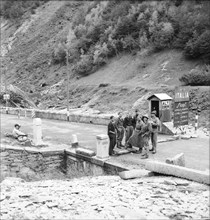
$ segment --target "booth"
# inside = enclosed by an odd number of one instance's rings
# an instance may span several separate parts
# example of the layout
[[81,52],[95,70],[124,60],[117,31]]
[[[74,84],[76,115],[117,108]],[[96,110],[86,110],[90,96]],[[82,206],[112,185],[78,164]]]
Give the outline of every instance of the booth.
[[165,93],[156,93],[158,94],[154,94],[147,98],[149,99],[147,99],[149,102],[149,111],[150,113],[155,110],[157,112],[156,116],[159,118],[162,123],[165,122],[169,122],[171,121],[172,111],[172,98],[168,95]]

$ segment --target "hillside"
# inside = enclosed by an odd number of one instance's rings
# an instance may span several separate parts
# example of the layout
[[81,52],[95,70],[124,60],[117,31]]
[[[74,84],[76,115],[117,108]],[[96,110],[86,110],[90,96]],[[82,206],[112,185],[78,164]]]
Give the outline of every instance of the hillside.
[[[121,110],[127,110],[133,108],[140,108],[143,112],[147,110],[146,99],[149,94],[160,92],[166,92],[173,97],[175,86],[184,85],[180,82],[179,78],[185,74],[205,68],[205,62],[202,58],[187,59],[181,48],[166,48],[159,50],[154,50],[150,44],[144,48],[139,49],[131,48],[133,50],[120,50],[110,56],[98,56],[100,62],[105,60],[105,63],[93,64],[84,65],[92,68],[91,74],[82,74],[77,73],[78,67],[84,68],[81,63],[92,53],[88,48],[79,46],[80,50],[83,49],[79,57],[77,57],[77,51],[73,48],[76,28],[80,25],[78,16],[84,9],[84,7],[88,8],[85,22],[93,20],[97,21],[97,13],[106,9],[106,3],[99,3],[74,1],[69,2],[65,1],[49,1],[36,8],[32,14],[27,13],[17,25],[13,21],[1,19],[1,37],[2,73],[6,73],[6,77],[2,74],[3,83],[6,79],[7,84],[13,84],[21,89],[37,104],[39,108],[66,108],[66,96],[67,74],[65,60],[65,52],[59,49],[66,44],[69,54],[70,66],[69,64],[68,73],[70,77],[69,87],[70,91],[70,108],[76,108],[80,107],[87,108],[92,108],[104,112],[115,112]],[[191,92],[191,107],[196,109],[198,104],[202,110],[207,110],[209,103],[209,86],[195,86],[190,88]],[[81,44],[80,40],[81,38],[76,40],[77,44]],[[189,7],[187,4],[182,7]],[[125,15],[121,14],[119,16],[123,17]]]

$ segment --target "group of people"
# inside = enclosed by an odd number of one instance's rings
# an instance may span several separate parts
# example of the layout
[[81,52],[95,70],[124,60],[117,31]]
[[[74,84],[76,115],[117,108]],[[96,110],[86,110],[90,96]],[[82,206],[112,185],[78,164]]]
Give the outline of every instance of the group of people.
[[[110,140],[109,151],[109,155],[114,155],[114,146],[121,149],[123,148],[128,149],[136,146],[138,150],[137,153],[142,154],[142,159],[145,159],[149,157],[149,151],[152,151],[153,154],[155,154],[157,149],[157,138],[158,130],[160,126],[160,121],[158,117],[156,117],[156,111],[152,111],[150,117],[146,114],[142,116],[140,115],[138,110],[136,109],[134,117],[130,112],[126,112],[126,116],[123,118],[122,112],[119,111],[117,119],[113,116],[110,117],[110,122],[108,125],[108,135]],[[149,141],[151,137],[152,149],[149,149]],[[125,143],[123,146],[122,141],[125,134]]]

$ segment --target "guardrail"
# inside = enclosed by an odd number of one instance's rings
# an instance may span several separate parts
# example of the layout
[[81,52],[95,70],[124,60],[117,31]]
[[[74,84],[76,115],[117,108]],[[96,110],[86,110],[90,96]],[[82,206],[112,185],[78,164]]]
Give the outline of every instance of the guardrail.
[[46,111],[47,110],[33,109],[11,108],[12,107],[10,107],[6,109],[5,107],[1,107],[0,110],[1,113],[5,114],[16,115],[19,117],[24,116],[22,117],[27,117],[32,118],[36,117],[44,119],[50,119],[66,121],[72,122],[85,123],[90,123],[100,125],[107,125],[109,122],[109,116],[95,115],[90,115],[72,112],[70,112],[67,116],[67,113],[62,113]]

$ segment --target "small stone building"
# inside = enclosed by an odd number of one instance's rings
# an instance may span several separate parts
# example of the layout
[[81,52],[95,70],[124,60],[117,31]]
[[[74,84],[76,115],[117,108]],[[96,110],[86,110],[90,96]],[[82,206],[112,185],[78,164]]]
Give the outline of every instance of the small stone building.
[[149,111],[150,113],[155,110],[157,113],[157,115],[156,115],[160,120],[162,123],[165,122],[169,122],[171,121],[172,111],[172,98],[168,95],[165,93],[156,93],[158,94],[154,94],[147,98],[149,99],[147,99],[149,102]]

